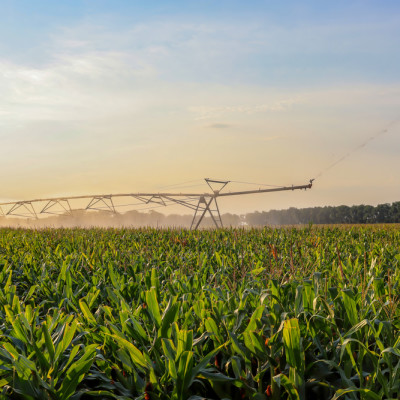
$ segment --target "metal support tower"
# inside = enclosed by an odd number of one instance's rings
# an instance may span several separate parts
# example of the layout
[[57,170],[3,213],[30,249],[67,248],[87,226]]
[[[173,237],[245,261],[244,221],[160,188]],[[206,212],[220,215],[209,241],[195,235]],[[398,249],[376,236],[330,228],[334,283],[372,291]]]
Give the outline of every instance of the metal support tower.
[[[206,177],[205,180],[208,185],[213,192],[213,194],[208,198],[204,196],[200,196],[193,218],[190,229],[198,229],[199,226],[207,212],[207,210],[217,228],[223,228],[223,224],[218,205],[217,200],[219,193],[230,181],[224,181],[212,180]],[[218,191],[215,188],[215,184],[219,185]]]

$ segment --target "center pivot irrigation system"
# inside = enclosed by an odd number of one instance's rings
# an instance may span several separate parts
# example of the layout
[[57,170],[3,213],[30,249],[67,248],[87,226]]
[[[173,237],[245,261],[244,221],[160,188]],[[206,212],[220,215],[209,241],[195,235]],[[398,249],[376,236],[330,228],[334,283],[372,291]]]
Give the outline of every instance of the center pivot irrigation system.
[[[214,180],[206,178],[205,180],[211,191],[210,193],[134,193],[99,195],[71,196],[18,201],[0,203],[0,213],[3,217],[10,216],[36,219],[45,214],[72,216],[74,212],[84,210],[109,211],[116,214],[118,208],[131,206],[148,205],[160,207],[176,204],[195,210],[190,229],[197,229],[208,212],[217,228],[222,228],[223,225],[217,201],[217,198],[222,197],[261,193],[284,191],[290,191],[302,189],[311,189],[313,180],[310,180],[308,184],[295,186],[277,186],[273,188],[231,192],[221,192],[231,181]],[[117,202],[125,198],[136,199],[139,202],[131,204],[117,204]],[[79,202],[81,205],[83,201],[87,205],[78,207],[73,204]]]

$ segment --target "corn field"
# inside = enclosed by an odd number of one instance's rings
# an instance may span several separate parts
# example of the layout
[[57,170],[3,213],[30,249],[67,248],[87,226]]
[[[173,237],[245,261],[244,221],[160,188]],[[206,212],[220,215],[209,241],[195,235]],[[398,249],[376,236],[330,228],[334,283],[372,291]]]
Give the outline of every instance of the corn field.
[[214,231],[101,229],[0,230],[0,399],[141,399],[148,400],[255,399],[400,399],[400,228],[395,226],[369,226],[315,227],[250,230],[227,229]]

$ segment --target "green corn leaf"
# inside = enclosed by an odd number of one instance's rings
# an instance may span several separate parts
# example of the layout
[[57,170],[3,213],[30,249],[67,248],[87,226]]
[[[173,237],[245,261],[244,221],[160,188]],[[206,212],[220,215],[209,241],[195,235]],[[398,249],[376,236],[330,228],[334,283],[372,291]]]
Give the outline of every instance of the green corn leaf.
[[214,255],[218,265],[219,266],[221,267],[223,263],[222,264],[222,260],[220,254],[217,252],[215,252]]
[[158,272],[156,268],[152,268],[151,273],[151,278],[150,280],[152,288],[153,286],[156,290],[157,296],[159,295],[160,288],[160,284],[158,276]]
[[298,316],[303,310],[303,285],[300,285],[296,287],[295,304],[295,315]]
[[75,357],[81,349],[84,346],[82,345],[77,345],[72,348],[69,355],[68,360],[65,364],[65,366],[62,371],[63,376],[65,371],[73,361]]
[[259,305],[261,306],[258,306],[252,315],[245,331],[246,332],[248,332],[253,331],[257,329],[257,323],[259,323],[262,317],[265,307],[264,305]]
[[400,349],[391,347],[385,349],[381,352],[384,353],[390,353],[396,355],[398,357],[400,357]]
[[304,280],[303,283],[303,305],[304,311],[311,313],[313,312],[313,304],[315,296],[314,288],[313,287],[312,282],[308,280]]
[[[12,381],[12,377],[8,378],[4,378],[0,379],[0,388],[2,388],[6,385],[9,385]],[[6,400],[6,397],[4,397],[4,400]]]
[[305,397],[304,376],[305,364],[305,355],[302,347],[300,331],[298,320],[297,318],[284,321],[283,337],[286,359],[291,368],[289,371],[289,381],[294,385],[299,396],[303,400]]
[[356,304],[352,290],[348,289],[344,290],[342,290],[343,299],[343,303],[348,317],[350,322],[353,326],[357,324],[359,322],[358,320],[358,316]]
[[12,284],[12,271],[11,269],[7,280],[4,287],[4,291],[5,293],[9,292],[11,284]]
[[13,359],[17,359],[19,355],[18,351],[17,351],[11,343],[5,342],[3,344],[4,349],[11,355]]
[[260,268],[256,268],[252,270],[251,269],[251,274],[254,274],[252,275],[257,276],[265,270],[265,268],[263,267],[258,267]]
[[146,332],[141,325],[132,315],[126,322],[131,324],[135,333],[136,333],[139,338],[140,338],[145,342],[149,341],[148,340],[148,336]]
[[163,338],[161,341],[162,343],[162,348],[165,356],[171,361],[175,362],[176,356],[176,349],[172,340]]
[[147,360],[139,349],[125,339],[116,335],[110,335],[118,344],[130,354],[131,358],[135,365],[137,365],[140,369],[144,371],[151,368],[151,364],[149,364]]
[[183,352],[191,351],[193,346],[193,332],[192,330],[186,331],[188,330],[179,330],[178,333],[177,337],[176,356],[176,360],[180,357]]
[[347,394],[354,393],[359,393],[363,395],[363,398],[367,399],[376,400],[380,400],[383,398],[380,396],[368,389],[361,388],[349,388],[347,389],[341,389],[337,390],[332,400],[336,400],[342,396]]
[[213,334],[215,339],[220,343],[220,344],[224,342],[223,338],[217,325],[214,319],[210,317],[208,317],[205,321],[204,323],[207,330],[209,332]]
[[[120,285],[118,281],[117,277],[114,271],[114,269],[112,263],[108,263],[107,268],[108,266],[108,273],[111,280],[111,282],[114,288],[115,288],[118,290],[120,290]],[[86,255],[85,257],[87,258]],[[89,263],[89,260],[88,261]]]
[[85,375],[89,370],[93,362],[95,351],[93,348],[88,348],[85,352],[84,357],[78,361],[72,364],[70,368],[66,372],[65,376],[62,382],[60,389],[60,400],[66,400],[75,392],[78,385],[81,382]]
[[191,382],[193,363],[194,363],[193,356],[193,352],[189,351],[185,351],[180,355],[177,373],[177,380],[176,385],[178,392],[178,399],[184,400],[188,387]]
[[67,261],[65,261],[67,260],[63,261],[58,278],[58,282],[67,280],[66,279],[66,273],[68,265],[69,265]]
[[47,324],[45,322],[42,326],[42,333],[45,339],[45,341],[46,347],[49,353],[50,358],[50,362],[53,363],[54,361],[55,352],[55,348],[51,337],[47,328]]
[[24,299],[25,302],[30,299],[31,299],[31,298],[36,290],[39,288],[39,285],[32,285],[29,290]]
[[364,327],[368,325],[370,325],[370,321],[366,319],[365,319],[358,323],[354,326],[347,332],[343,335],[343,338],[346,338],[361,330]]
[[71,324],[65,323],[63,326],[63,335],[61,340],[56,346],[56,348],[54,358],[55,362],[57,362],[60,356],[67,348],[71,343],[76,331],[78,325],[77,320],[74,320]]
[[79,305],[82,312],[85,318],[89,323],[93,325],[97,325],[97,322],[90,310],[86,303],[83,299],[80,299],[79,301]]
[[40,349],[38,347],[36,343],[34,342],[32,343],[33,349],[35,354],[38,359],[38,361],[37,363],[40,367],[41,368],[45,370],[49,370],[50,368],[50,363],[46,357],[45,358],[45,353]]
[[231,359],[231,363],[234,374],[236,379],[240,379],[241,375],[241,358],[237,356],[232,356]]
[[179,308],[179,304],[174,304],[169,307],[163,315],[161,328],[159,331],[159,337],[163,338],[168,336],[167,335],[168,331],[173,323],[177,320]]
[[199,377],[209,380],[210,383],[213,384],[220,382],[221,383],[229,383],[235,385],[233,386],[242,387],[245,385],[240,381],[237,381],[236,379],[223,374],[219,372],[216,372],[211,370],[207,370],[203,369],[199,374]]
[[249,332],[248,334],[256,354],[259,358],[263,359],[266,355],[266,350],[264,342],[260,336],[260,335],[255,332]]
[[197,365],[193,368],[191,378],[191,383],[195,379],[197,375],[201,374],[202,370],[204,369],[213,357],[220,352],[225,345],[221,345],[210,352],[205,356],[202,359]]
[[8,305],[4,305],[4,310],[6,314],[8,320],[11,324],[13,328],[15,335],[16,338],[22,341],[27,344],[30,342],[27,332],[26,332],[24,327],[19,319],[13,315]]
[[247,349],[243,346],[242,346],[237,337],[234,333],[230,332],[229,331],[229,335],[230,337],[233,350],[244,358],[246,359],[250,359],[251,357],[251,355]]
[[253,343],[251,338],[250,333],[246,332],[243,333],[244,343],[246,347],[251,353],[256,354],[256,349]]
[[31,379],[32,375],[33,374],[37,375],[36,367],[34,362],[31,360],[20,354],[16,357],[18,358],[14,359],[13,364],[19,376],[24,379]]
[[281,374],[278,375],[273,377],[273,379],[276,384],[278,388],[283,387],[287,393],[289,397],[290,400],[300,400],[300,397],[298,392],[293,382],[291,382],[289,378],[285,375]]
[[178,376],[177,374],[176,365],[174,360],[168,360],[168,371],[173,380],[176,381]]
[[100,289],[97,289],[93,291],[95,292],[91,295],[88,305],[89,309],[92,307],[99,296],[101,292]]
[[385,293],[385,287],[383,278],[379,277],[375,277],[374,279],[373,277],[373,284],[375,295],[376,298],[380,299],[384,297]]
[[161,324],[161,318],[159,306],[157,299],[156,289],[153,287],[148,291],[146,291],[146,303],[151,316],[158,330],[160,328]]
[[286,320],[284,324],[283,333],[283,338],[285,349],[286,359],[289,365],[294,368],[298,369],[300,371],[304,371],[304,354],[301,345],[300,329],[299,326],[298,319],[294,318],[295,319]]

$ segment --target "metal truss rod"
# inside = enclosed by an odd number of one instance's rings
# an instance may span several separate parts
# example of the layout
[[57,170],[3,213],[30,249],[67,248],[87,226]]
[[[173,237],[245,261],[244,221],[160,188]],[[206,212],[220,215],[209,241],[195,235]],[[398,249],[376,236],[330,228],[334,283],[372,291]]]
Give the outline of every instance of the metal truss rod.
[[[66,213],[70,215],[72,212],[72,210],[68,200],[67,199],[63,199],[61,200],[52,200],[48,201],[46,205],[41,209],[39,213],[42,214],[62,215],[62,214]],[[49,211],[55,206],[58,205],[61,207],[63,211],[59,212],[55,211]],[[63,204],[65,203],[66,205]]]
[[[8,215],[13,215],[15,216],[28,217],[30,216],[37,220],[37,214],[33,205],[31,201],[20,201],[22,202],[18,202],[14,203],[10,210],[5,214]],[[15,210],[16,211],[22,208],[26,210],[27,214],[29,215],[23,214],[15,214]]]
[[[114,205],[112,201],[112,195],[106,195],[104,196],[97,196],[92,198],[87,206],[86,205],[86,210],[90,210],[105,211],[109,211],[113,213],[117,213],[116,212]],[[94,206],[99,203],[100,203],[104,204],[106,208],[105,210]],[[109,201],[107,203],[106,199],[107,200]]]
[[119,193],[117,194],[107,194],[91,195],[73,196],[63,197],[43,198],[39,198],[31,200],[17,201],[4,202],[0,203],[0,205],[13,205],[17,203],[30,202],[30,203],[39,202],[43,202],[55,200],[72,200],[89,199],[107,197],[117,198],[120,197],[134,197],[139,199],[139,197],[147,197],[158,196],[163,197],[167,196],[178,197],[197,197],[201,194],[197,193]]
[[[207,178],[205,178],[205,180],[207,184],[210,188],[212,191],[213,189],[214,194],[218,195],[223,189],[230,181],[226,181],[214,180]],[[216,183],[221,185],[218,190],[214,190],[213,185],[211,184]]]
[[[194,210],[196,210],[197,207],[189,202],[188,200],[182,200],[176,199],[166,196],[165,197],[166,201],[167,200],[191,209]],[[189,201],[193,201],[198,199],[193,199]]]
[[306,190],[307,189],[311,189],[312,187],[312,179],[309,184],[305,185],[293,186],[284,187],[268,189],[262,189],[246,191],[233,192],[229,192],[223,193],[218,194],[219,197],[226,196],[244,195],[248,194],[265,193],[271,192],[286,191],[290,191],[302,189]]

